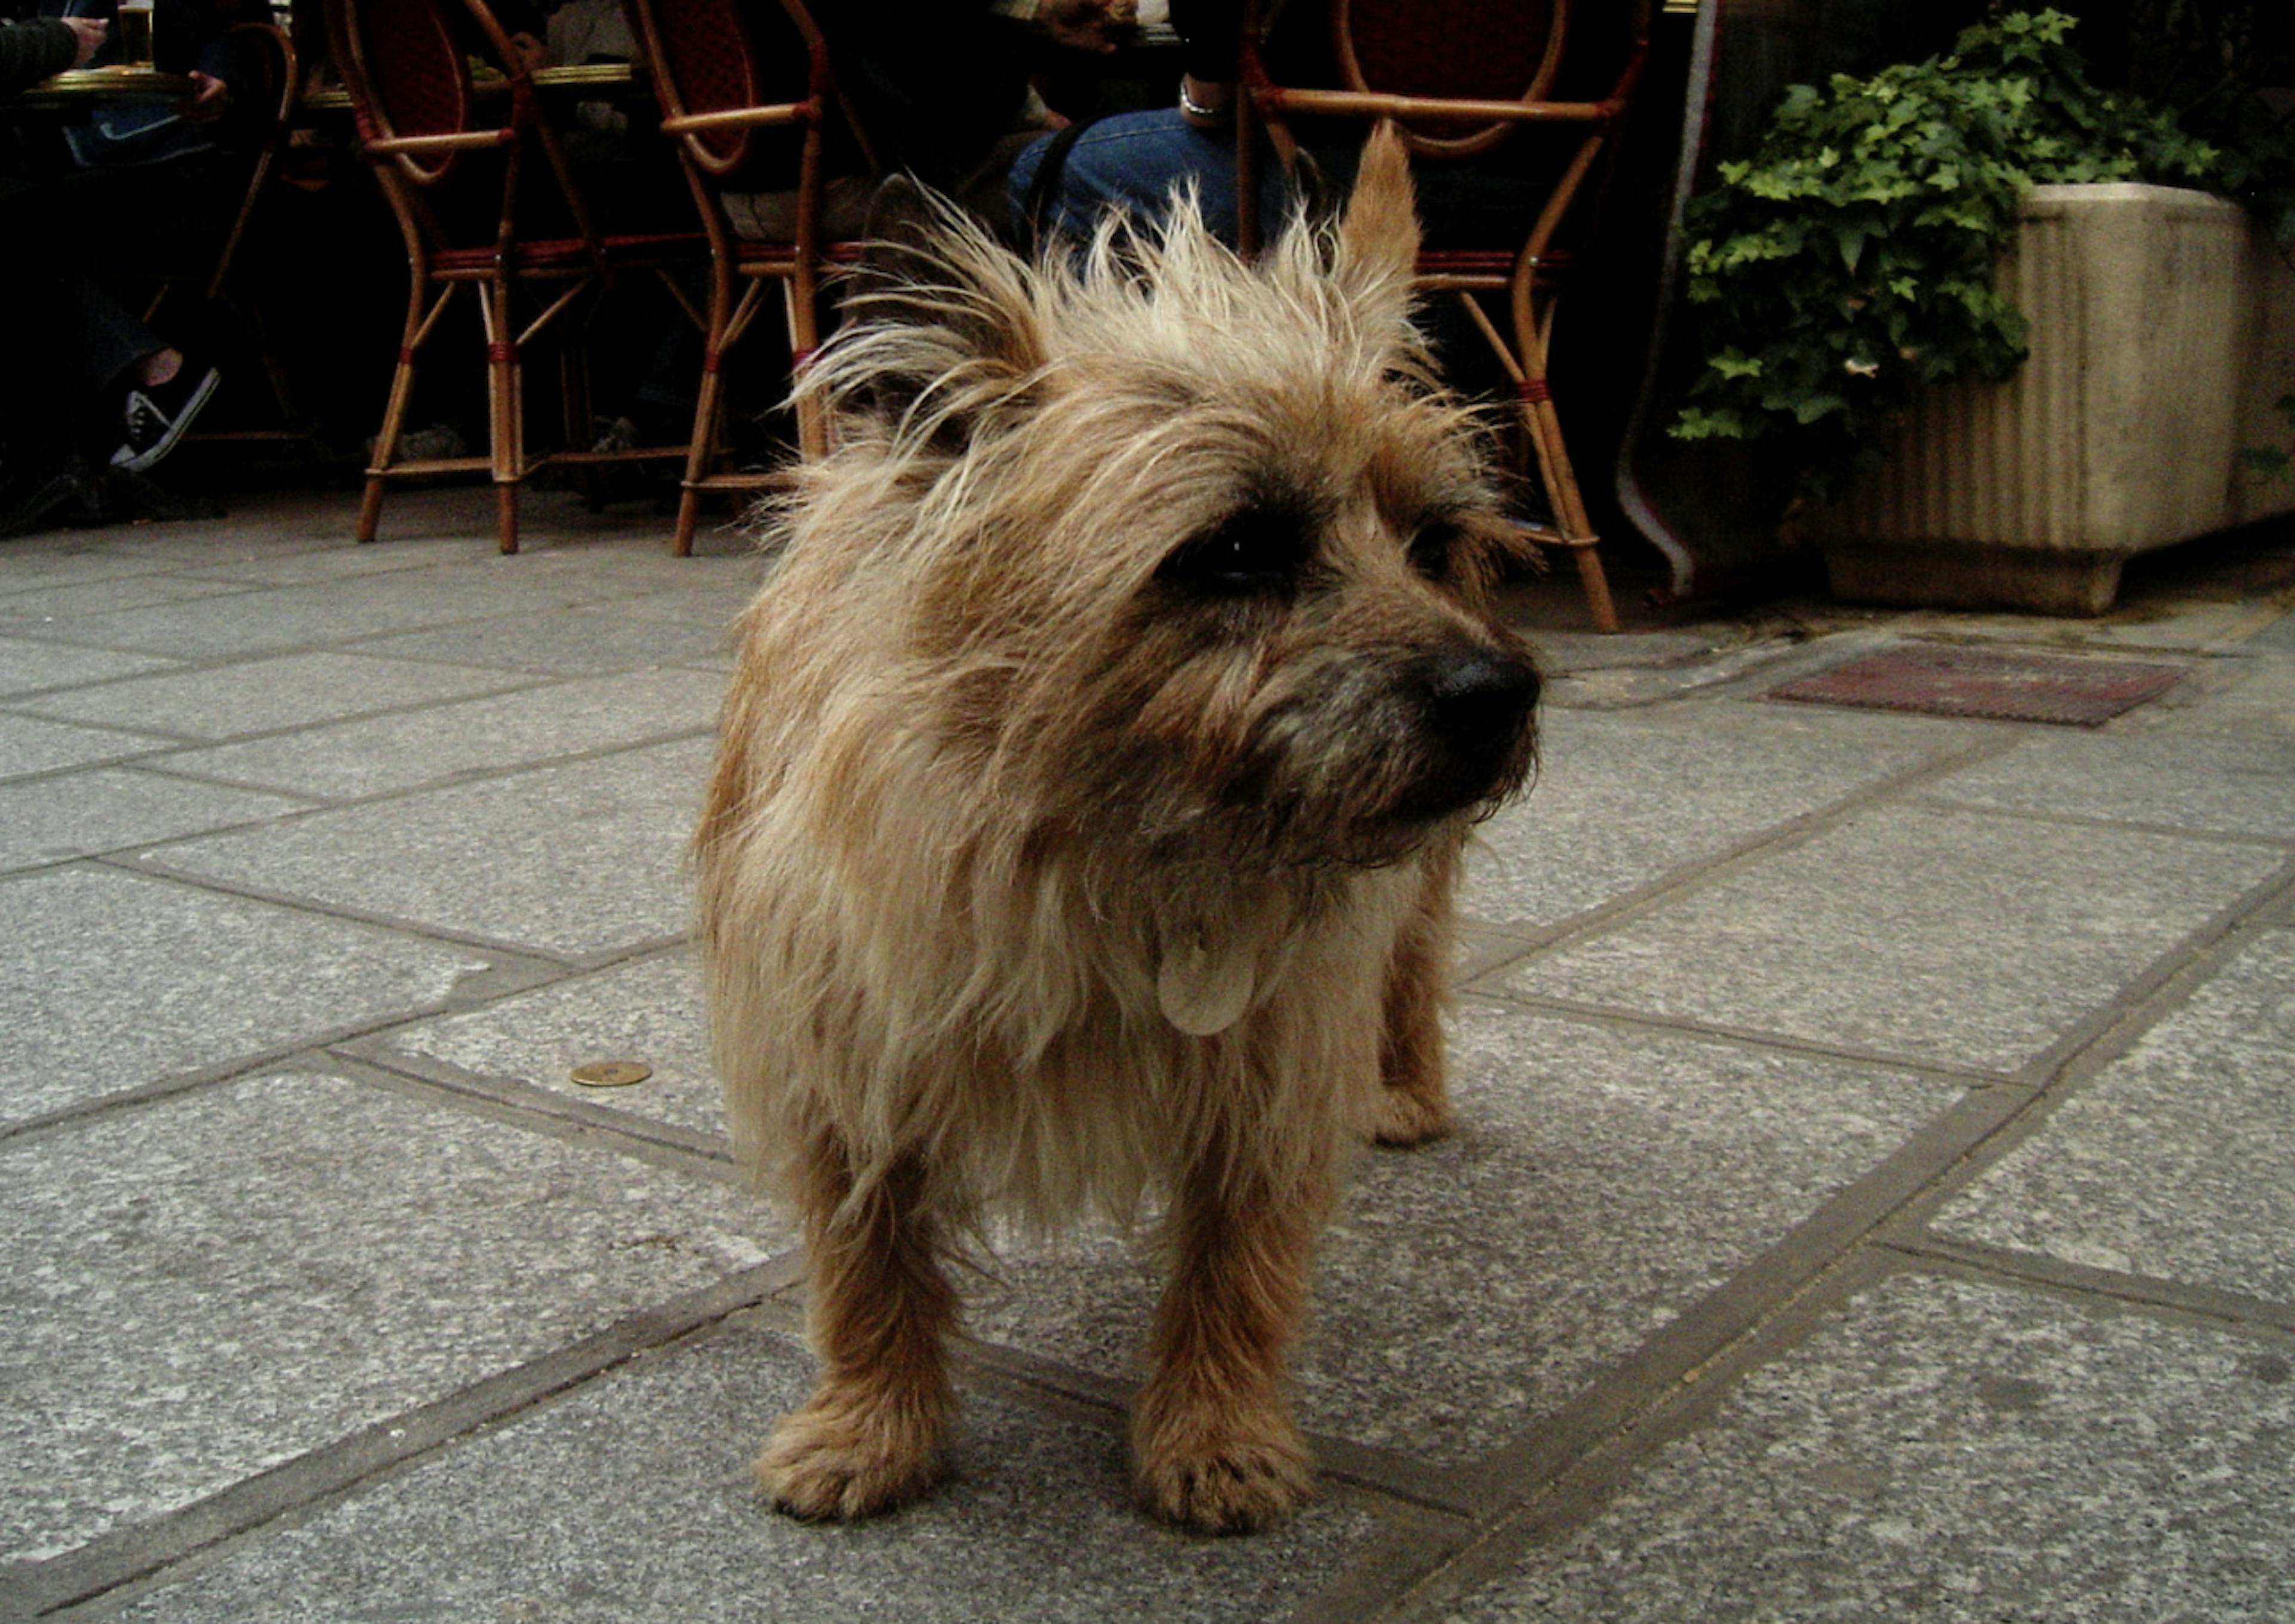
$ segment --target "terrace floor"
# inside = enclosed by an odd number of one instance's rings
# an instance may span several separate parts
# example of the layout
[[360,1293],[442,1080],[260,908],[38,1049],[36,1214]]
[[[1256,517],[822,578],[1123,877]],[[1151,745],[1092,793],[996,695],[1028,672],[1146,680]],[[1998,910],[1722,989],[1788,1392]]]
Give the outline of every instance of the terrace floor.
[[[352,495],[267,497],[221,520],[64,533],[0,544],[0,1616],[163,1620],[2286,1620],[2295,1607],[2295,540],[2255,534],[2136,572],[2124,608],[2101,622],[1857,611],[1809,601],[1591,637],[1560,586],[1519,606],[1553,671],[1536,788],[1486,827],[1466,899],[1473,923],[1451,1034],[1463,1132],[1427,1151],[1368,1155],[1325,1248],[1295,1398],[1323,1465],[1319,1500],[1276,1533],[1214,1541],[1166,1531],[1128,1503],[1121,1417],[1155,1278],[1120,1236],[1013,1250],[969,1289],[966,1431],[951,1480],[919,1506],[861,1527],[799,1526],[759,1505],[747,1462],[809,1379],[795,1240],[728,1161],[689,947],[683,852],[726,667],[723,628],[764,571],[722,532],[692,560],[666,556],[658,522],[533,500],[524,554],[495,556],[483,490],[395,497],[379,544],[349,546]],[[1871,655],[1942,646],[2173,666],[2168,692],[2094,729],[1780,702],[1772,689]],[[624,1059],[651,1068],[633,1087],[584,1088],[572,1068]]]

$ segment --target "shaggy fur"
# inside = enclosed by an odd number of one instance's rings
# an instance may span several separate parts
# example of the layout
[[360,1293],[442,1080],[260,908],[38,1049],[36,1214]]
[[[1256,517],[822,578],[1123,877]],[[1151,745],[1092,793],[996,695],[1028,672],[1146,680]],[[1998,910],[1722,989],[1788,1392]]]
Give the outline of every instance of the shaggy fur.
[[1024,264],[944,209],[884,252],[853,301],[857,315],[807,375],[831,409],[837,444],[770,518],[780,565],[744,616],[715,774],[696,842],[715,1041],[739,1148],[797,1208],[806,1236],[819,1390],[780,1427],[757,1467],[767,1494],[798,1516],[859,1517],[918,1494],[936,1473],[955,1410],[942,1348],[959,1306],[943,1264],[990,1211],[1054,1226],[1080,1209],[1161,1210],[1172,1273],[1132,1428],[1141,1501],[1166,1519],[1207,1531],[1263,1527],[1308,1491],[1311,1469],[1280,1390],[1318,1234],[1352,1148],[1371,1136],[1412,1144],[1448,1127],[1438,1017],[1451,949],[1451,890],[1467,826],[1521,785],[1533,760],[1530,656],[1489,614],[1488,587],[1508,543],[1470,416],[1433,388],[1409,313],[1417,228],[1400,144],[1379,136],[1340,222],[1294,227],[1255,267],[1218,246],[1184,200],[1167,229],[1141,237],[1112,222],[1083,257]]

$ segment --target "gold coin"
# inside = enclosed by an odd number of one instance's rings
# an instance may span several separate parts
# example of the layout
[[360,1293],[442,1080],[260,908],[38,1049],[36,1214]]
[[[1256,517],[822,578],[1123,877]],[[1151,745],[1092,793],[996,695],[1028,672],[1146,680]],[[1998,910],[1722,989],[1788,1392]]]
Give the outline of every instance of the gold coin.
[[645,1081],[652,1075],[652,1068],[644,1062],[617,1060],[588,1064],[573,1068],[570,1073],[572,1081],[581,1086],[593,1088],[615,1088],[630,1086]]

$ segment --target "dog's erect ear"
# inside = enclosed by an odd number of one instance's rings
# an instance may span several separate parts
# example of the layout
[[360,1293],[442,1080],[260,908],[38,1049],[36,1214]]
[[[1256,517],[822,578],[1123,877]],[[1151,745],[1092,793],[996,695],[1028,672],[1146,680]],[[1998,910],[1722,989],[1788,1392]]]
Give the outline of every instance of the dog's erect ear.
[[1335,275],[1360,295],[1370,296],[1391,290],[1407,305],[1409,285],[1421,241],[1406,148],[1390,122],[1380,122],[1365,145],[1349,204],[1339,222]]
[[848,351],[846,403],[893,421],[922,414],[960,428],[985,404],[1009,401],[1040,366],[1041,352],[1024,265],[959,209],[902,175],[881,184],[870,205],[864,252],[848,282],[845,309],[869,330]]

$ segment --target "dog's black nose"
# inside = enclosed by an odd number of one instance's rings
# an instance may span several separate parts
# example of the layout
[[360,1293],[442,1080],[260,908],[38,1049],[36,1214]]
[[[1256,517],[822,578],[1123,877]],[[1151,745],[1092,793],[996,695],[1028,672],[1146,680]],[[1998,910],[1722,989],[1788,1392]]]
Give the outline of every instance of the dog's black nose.
[[1496,652],[1471,649],[1434,657],[1422,668],[1423,698],[1433,731],[1449,744],[1470,751],[1487,749],[1503,754],[1510,749],[1527,720],[1539,695],[1537,673],[1528,662]]

